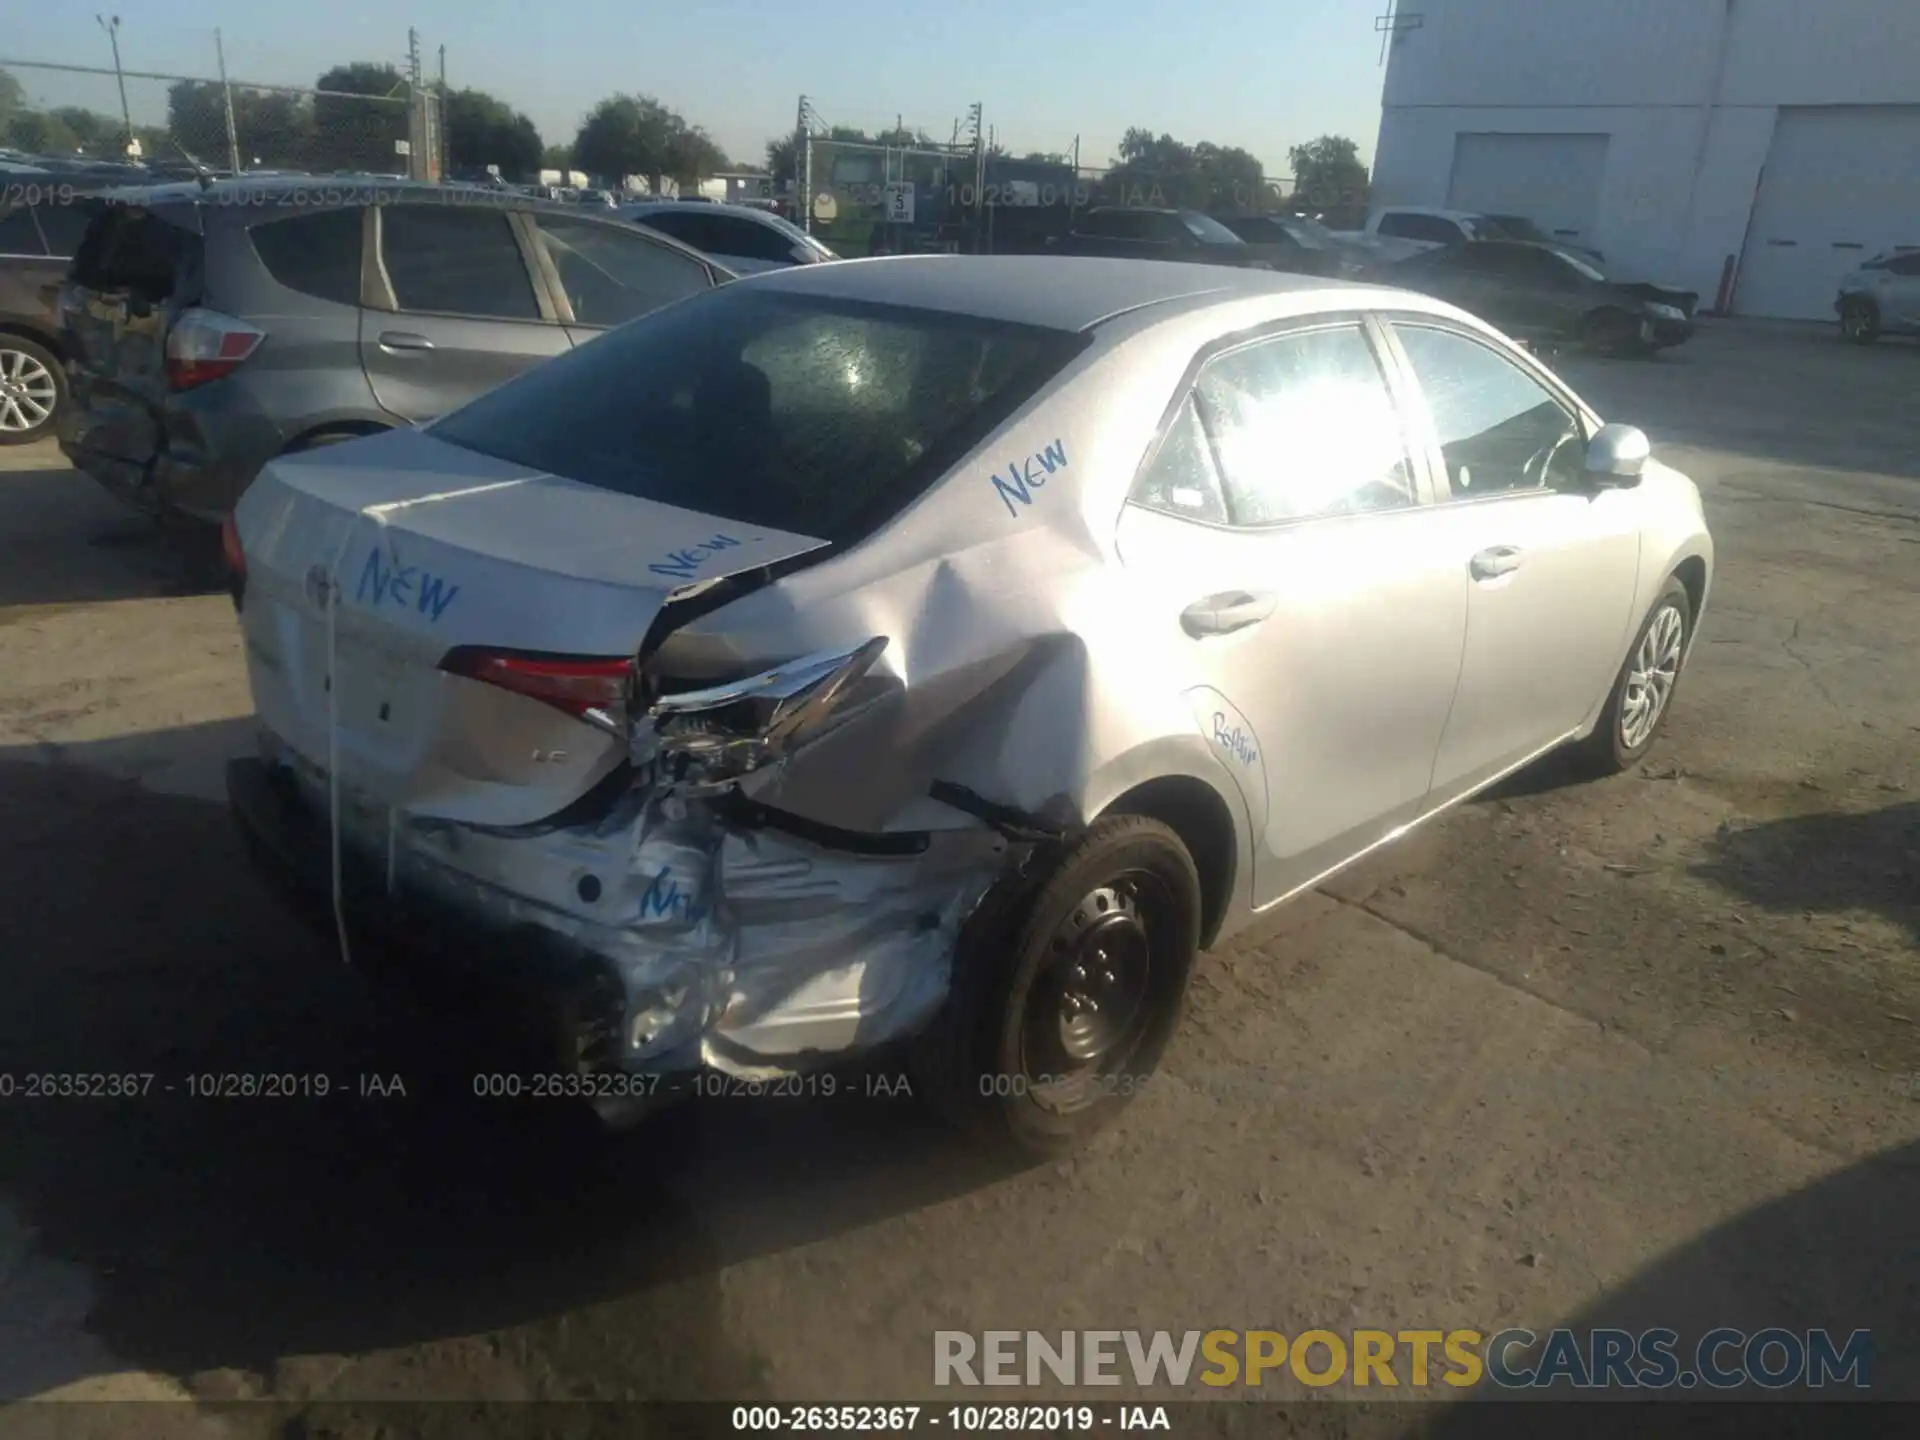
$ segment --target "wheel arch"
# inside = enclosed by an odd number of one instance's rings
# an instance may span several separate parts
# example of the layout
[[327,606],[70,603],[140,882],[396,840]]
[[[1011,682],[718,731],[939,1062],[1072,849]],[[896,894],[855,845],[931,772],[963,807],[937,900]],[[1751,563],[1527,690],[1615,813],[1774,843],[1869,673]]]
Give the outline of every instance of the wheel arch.
[[1213,945],[1232,910],[1243,873],[1241,862],[1242,837],[1229,802],[1216,787],[1191,774],[1173,773],[1142,781],[1114,798],[1100,813],[1101,818],[1111,815],[1136,815],[1158,820],[1173,831],[1191,855],[1200,880],[1202,899],[1200,949]]
[[65,349],[56,334],[20,320],[0,320],[0,334],[30,341],[41,346],[63,361],[67,358]]
[[312,424],[297,434],[284,445],[280,454],[290,454],[332,441],[366,437],[386,432],[395,427],[371,420],[350,419],[346,420],[333,420]]

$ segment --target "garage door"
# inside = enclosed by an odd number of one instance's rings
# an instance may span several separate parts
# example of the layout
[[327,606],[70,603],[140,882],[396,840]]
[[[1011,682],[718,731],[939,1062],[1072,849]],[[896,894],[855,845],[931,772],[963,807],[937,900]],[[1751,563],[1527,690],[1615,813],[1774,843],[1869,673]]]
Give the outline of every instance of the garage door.
[[1830,320],[1840,278],[1875,252],[1920,243],[1920,105],[1781,109],[1759,187],[1736,287],[1735,312],[1751,316]]
[[1456,209],[1523,216],[1559,238],[1593,246],[1601,187],[1605,172],[1609,136],[1590,134],[1461,133],[1457,135],[1447,206]]

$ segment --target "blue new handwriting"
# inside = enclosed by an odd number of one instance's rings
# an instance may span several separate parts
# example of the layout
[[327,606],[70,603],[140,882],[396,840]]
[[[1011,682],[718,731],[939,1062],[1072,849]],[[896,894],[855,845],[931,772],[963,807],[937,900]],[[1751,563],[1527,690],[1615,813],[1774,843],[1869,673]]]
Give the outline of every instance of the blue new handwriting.
[[701,920],[705,910],[691,889],[685,888],[675,879],[672,865],[664,865],[650,881],[640,900],[640,914],[643,919],[662,918],[692,924]]
[[1023,507],[1033,504],[1032,491],[1042,488],[1050,477],[1067,466],[1067,456],[1063,441],[1057,437],[1043,451],[1009,464],[1006,478],[997,473],[991,475],[992,484],[1010,516],[1017,516],[1016,499]]
[[461,586],[418,567],[395,563],[376,545],[370,552],[361,574],[356,594],[356,601],[376,609],[384,604],[416,609],[418,613],[436,624],[459,593]]
[[653,573],[679,579],[693,579],[704,561],[719,552],[739,546],[742,542],[738,539],[725,534],[716,534],[708,540],[665,555],[647,567]]

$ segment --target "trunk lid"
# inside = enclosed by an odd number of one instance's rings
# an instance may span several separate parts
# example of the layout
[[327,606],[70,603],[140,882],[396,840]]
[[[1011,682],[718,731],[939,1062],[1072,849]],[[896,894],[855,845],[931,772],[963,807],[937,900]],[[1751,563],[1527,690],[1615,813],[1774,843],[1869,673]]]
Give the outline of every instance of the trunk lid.
[[171,201],[163,204],[116,203],[108,205],[85,231],[60,298],[61,321],[68,348],[72,415],[65,433],[80,449],[143,465],[161,448],[161,408],[167,396],[166,337],[175,316],[197,300],[201,275],[201,235],[197,205]]
[[450,651],[468,646],[520,655],[612,658],[634,656],[659,610],[677,594],[818,550],[827,542],[624,495],[442,442],[424,430],[405,430],[273,461],[245,494],[235,516],[248,567],[242,625],[255,702],[262,723],[316,772],[338,763],[340,786],[354,805],[480,824],[513,825],[543,820],[583,794],[626,756],[625,738],[523,694],[440,669]]

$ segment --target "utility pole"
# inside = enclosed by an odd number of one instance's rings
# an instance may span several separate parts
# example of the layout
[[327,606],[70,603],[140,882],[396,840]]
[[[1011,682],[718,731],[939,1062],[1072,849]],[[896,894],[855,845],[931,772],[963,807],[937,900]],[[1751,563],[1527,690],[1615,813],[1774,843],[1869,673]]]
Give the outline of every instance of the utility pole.
[[448,94],[446,72],[446,47],[444,43],[438,46],[438,68],[436,118],[440,179],[445,180],[450,179],[450,137],[448,133]]
[[802,93],[798,102],[795,134],[797,198],[801,211],[801,223],[805,231],[811,235],[813,222],[812,189],[812,148],[809,121],[810,103],[808,97]]
[[421,180],[426,162],[426,145],[427,139],[424,107],[425,99],[422,83],[422,61],[419,32],[410,26],[408,34],[407,75],[408,86],[407,171],[409,178]]
[[215,27],[216,53],[221,86],[230,171],[237,177],[241,171],[235,114],[224,59],[223,39],[220,29]]
[[109,20],[97,13],[96,21],[107,34],[111,43],[115,72],[123,118],[123,154],[133,154],[134,137],[117,39],[118,30],[121,24],[121,17],[115,15]]

